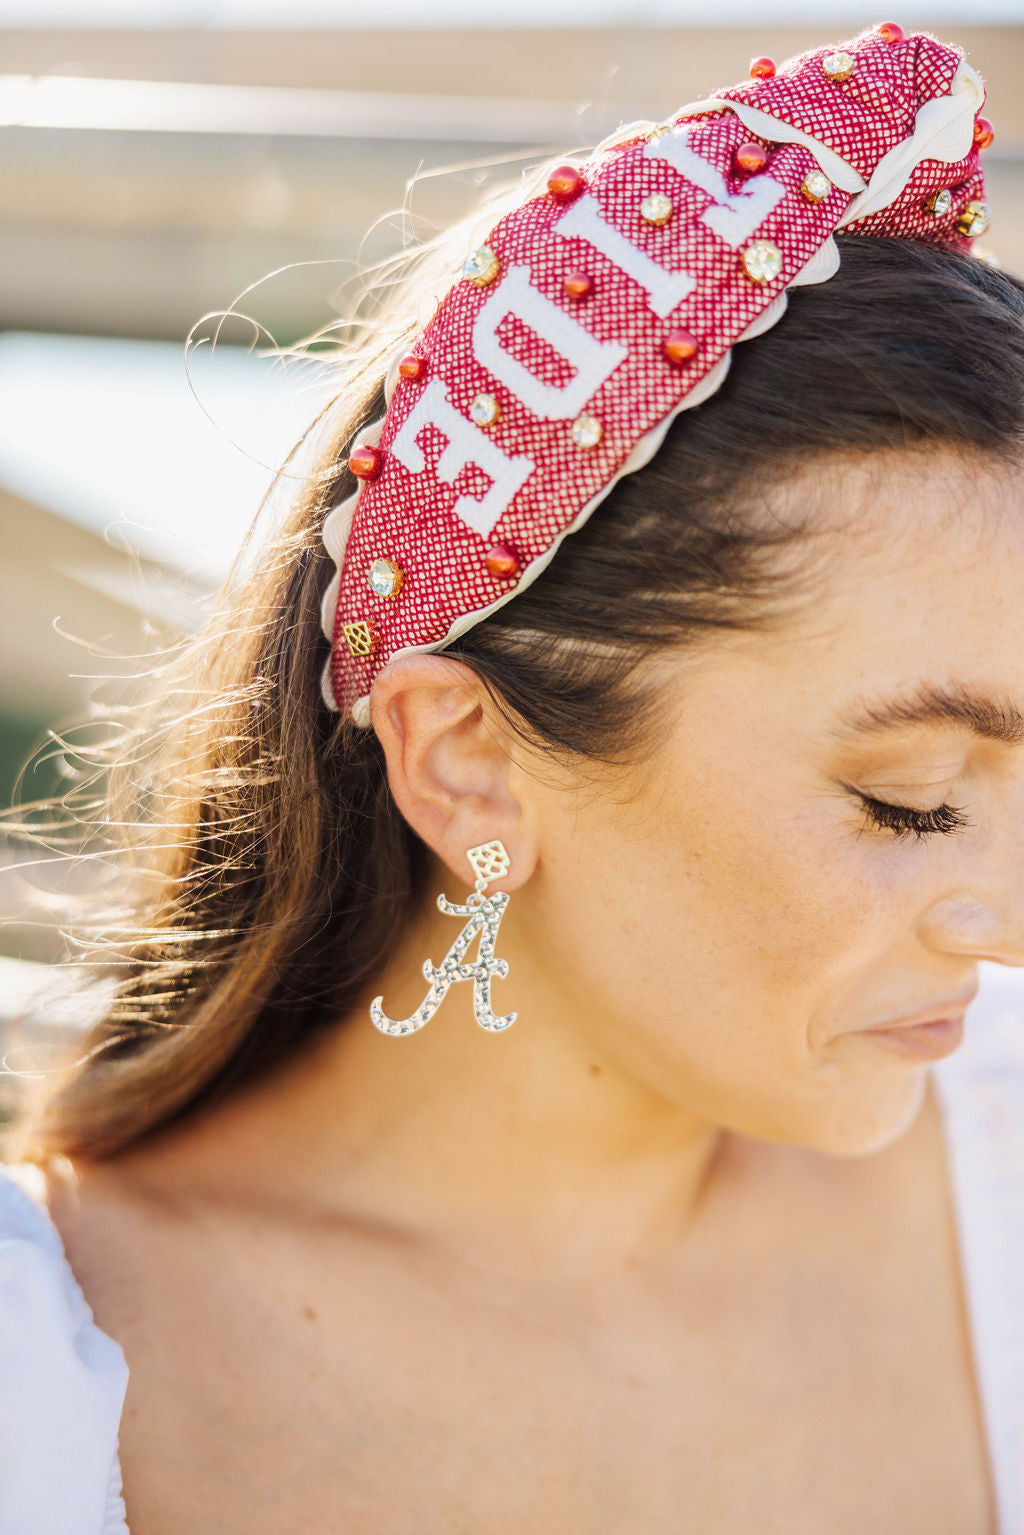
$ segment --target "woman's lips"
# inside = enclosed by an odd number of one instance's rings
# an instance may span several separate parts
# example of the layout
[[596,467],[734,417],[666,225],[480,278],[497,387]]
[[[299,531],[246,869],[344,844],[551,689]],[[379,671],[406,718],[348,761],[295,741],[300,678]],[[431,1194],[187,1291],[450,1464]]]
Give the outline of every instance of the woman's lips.
[[965,1012],[961,1011],[951,1015],[917,1023],[867,1029],[864,1033],[908,1058],[918,1060],[936,1060],[949,1055],[960,1045],[964,1033]]

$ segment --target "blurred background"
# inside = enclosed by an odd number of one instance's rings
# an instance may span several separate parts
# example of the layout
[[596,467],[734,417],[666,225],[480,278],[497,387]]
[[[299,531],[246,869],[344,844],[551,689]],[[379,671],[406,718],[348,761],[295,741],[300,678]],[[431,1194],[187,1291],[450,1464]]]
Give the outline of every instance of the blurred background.
[[[196,625],[250,522],[272,474],[328,388],[321,364],[274,356],[274,350],[328,326],[358,291],[360,269],[466,211],[488,178],[595,141],[625,120],[656,117],[744,76],[753,55],[786,56],[889,18],[862,6],[819,0],[585,0],[383,0],[357,7],[340,0],[0,0],[0,800],[9,804],[18,771],[49,730],[83,718],[115,677],[143,669],[158,637]],[[912,0],[890,18],[959,43],[986,80],[996,138],[985,159],[994,221],[983,245],[1006,268],[1024,273],[1024,0]],[[46,885],[46,870],[16,871],[9,848],[0,867],[0,1027],[31,1000],[54,1030],[69,1022],[59,991],[38,989],[61,945],[55,931],[26,914],[26,882]],[[32,771],[19,792],[24,800],[53,789],[53,764]],[[246,317],[217,322],[202,317],[233,308]]]

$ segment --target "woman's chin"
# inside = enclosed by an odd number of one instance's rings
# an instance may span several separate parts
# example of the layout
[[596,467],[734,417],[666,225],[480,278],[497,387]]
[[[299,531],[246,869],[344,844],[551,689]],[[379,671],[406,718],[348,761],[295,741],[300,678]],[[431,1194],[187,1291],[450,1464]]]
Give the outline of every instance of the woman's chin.
[[926,1096],[928,1079],[926,1069],[907,1071],[902,1082],[874,1088],[868,1098],[844,1106],[827,1128],[818,1148],[830,1154],[845,1157],[867,1156],[883,1151],[903,1137],[917,1120]]

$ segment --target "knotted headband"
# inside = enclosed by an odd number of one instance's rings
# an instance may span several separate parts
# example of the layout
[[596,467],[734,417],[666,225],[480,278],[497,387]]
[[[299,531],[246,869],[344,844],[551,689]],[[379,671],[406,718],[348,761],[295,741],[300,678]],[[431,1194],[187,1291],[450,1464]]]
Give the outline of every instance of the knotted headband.
[[507,601],[542,573],[565,536],[582,526],[619,478],[651,460],[676,415],[710,397],[724,380],[733,344],[768,330],[784,313],[787,287],[828,280],[840,264],[834,231],[908,237],[963,250],[988,225],[979,152],[991,139],[982,83],[959,49],[887,23],[840,46],[806,52],[776,70],[770,60],[755,60],[750,80],[683,109],[665,124],[635,123],[600,145],[581,166],[559,165],[468,254],[461,273],[412,347],[388,370],[386,416],[362,433],[348,460],[360,488],[329,515],[322,536],[338,570],[323,598],[322,621],[333,650],[322,679],[326,704],[366,727],[372,678],[402,652],[438,650]]

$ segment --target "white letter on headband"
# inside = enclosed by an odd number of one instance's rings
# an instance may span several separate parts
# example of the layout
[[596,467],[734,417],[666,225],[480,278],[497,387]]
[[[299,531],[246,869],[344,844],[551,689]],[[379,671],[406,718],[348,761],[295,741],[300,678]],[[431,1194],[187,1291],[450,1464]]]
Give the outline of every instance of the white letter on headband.
[[598,202],[589,194],[580,197],[561,217],[554,226],[554,232],[563,237],[579,236],[609,259],[647,293],[650,307],[659,318],[667,317],[697,286],[696,279],[685,272],[668,270],[639,249],[603,217]]
[[[627,347],[614,341],[600,342],[568,313],[539,292],[530,282],[530,271],[526,265],[513,265],[498,289],[489,298],[477,316],[473,328],[473,349],[475,358],[542,420],[559,420],[574,417],[629,353]],[[513,313],[575,368],[575,376],[565,385],[546,384],[503,347],[495,333],[504,319]]]
[[713,200],[700,219],[734,249],[739,247],[774,209],[785,195],[785,187],[767,174],[752,176],[741,191],[731,194],[719,170],[693,151],[688,142],[688,127],[683,126],[646,144],[644,151],[645,157],[665,161],[689,181],[704,190]]
[[437,478],[451,485],[468,463],[474,463],[490,477],[493,483],[482,499],[464,495],[455,500],[453,511],[465,523],[483,536],[488,536],[506,508],[525,483],[536,465],[526,456],[511,458],[504,454],[485,432],[459,413],[450,403],[443,383],[436,379],[431,381],[394,438],[390,451],[412,474],[419,474],[426,468],[426,460],[417,440],[420,431],[432,424],[448,439],[436,466]]

